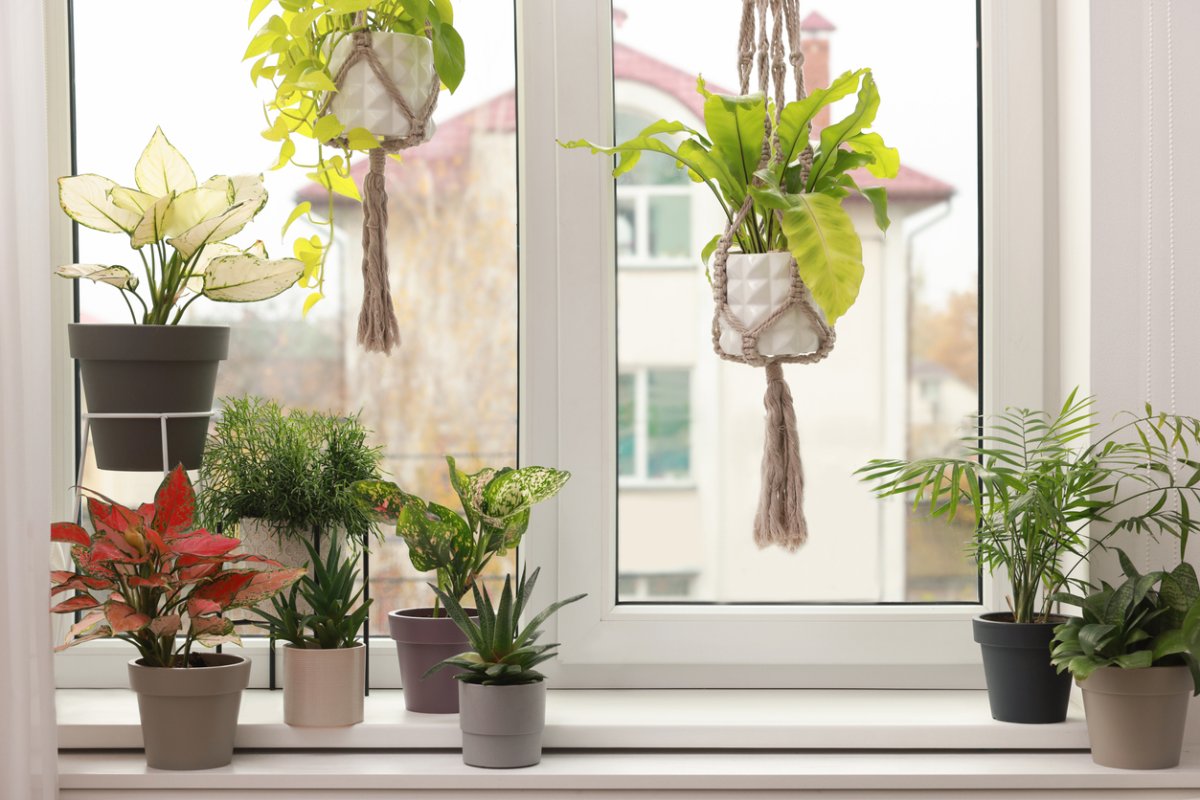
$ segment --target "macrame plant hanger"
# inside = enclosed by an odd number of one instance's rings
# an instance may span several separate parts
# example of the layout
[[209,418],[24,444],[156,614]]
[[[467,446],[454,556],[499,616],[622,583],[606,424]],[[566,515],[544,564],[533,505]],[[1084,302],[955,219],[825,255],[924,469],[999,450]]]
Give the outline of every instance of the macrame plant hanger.
[[[369,150],[369,171],[363,183],[362,199],[364,220],[362,238],[363,299],[359,317],[357,341],[365,350],[388,353],[399,343],[398,324],[390,294],[386,237],[388,220],[385,168],[387,155],[426,142],[427,128],[438,100],[441,82],[434,69],[431,90],[425,103],[417,109],[411,107],[374,50],[371,32],[365,29],[365,12],[359,11],[356,20],[356,29],[352,34],[352,50],[332,79],[339,91],[354,65],[365,61],[395,106],[409,122],[409,132],[403,137],[382,138],[380,146]],[[325,95],[317,116],[327,113],[335,93]],[[349,145],[344,136],[330,142],[344,147]]]
[[[718,242],[711,268],[714,302],[713,337],[714,351],[723,359],[766,369],[767,387],[765,396],[766,424],[760,495],[754,526],[754,541],[761,547],[775,544],[793,552],[806,542],[808,532],[803,510],[804,481],[793,400],[781,366],[786,363],[811,364],[826,358],[835,344],[836,334],[817,309],[808,288],[801,279],[794,259],[790,262],[792,283],[787,301],[750,329],[729,309],[726,264],[734,237],[751,209],[752,199],[748,194]],[[798,0],[743,0],[738,53],[738,67],[742,94],[749,94],[752,74],[757,67],[758,90],[773,101],[776,114],[784,107],[787,68],[792,67],[797,101],[805,98]],[[818,347],[812,352],[793,355],[763,356],[758,349],[759,336],[791,309],[798,307],[817,331]],[[777,126],[772,124],[769,102],[763,123],[770,136],[765,136],[758,170],[768,167],[773,151],[780,152]],[[728,354],[719,344],[723,324],[741,336],[742,353]],[[806,182],[813,164],[813,149],[807,145],[800,156],[801,182]],[[784,46],[784,29],[787,35],[787,53]],[[768,17],[772,24],[768,43]]]

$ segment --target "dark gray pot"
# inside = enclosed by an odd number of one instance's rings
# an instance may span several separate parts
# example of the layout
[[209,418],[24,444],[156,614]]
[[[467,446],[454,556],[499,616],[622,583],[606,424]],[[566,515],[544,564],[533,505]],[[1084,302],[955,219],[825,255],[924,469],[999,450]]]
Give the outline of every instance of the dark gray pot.
[[974,639],[981,647],[989,701],[993,718],[1000,721],[1031,724],[1059,723],[1065,721],[1071,686],[1069,673],[1058,674],[1050,662],[1050,645],[1055,627],[1066,620],[1062,617],[1053,617],[1046,623],[1013,623],[1011,614],[1004,612],[980,615],[973,620]]
[[515,768],[535,765],[540,762],[544,727],[546,686],[544,680],[531,684],[496,686],[459,682],[459,695],[461,708],[460,723],[463,741],[462,751],[464,763],[471,766],[491,768]]
[[[227,357],[230,329],[226,326],[206,326],[70,324],[69,329],[70,355],[79,361],[83,388],[90,413],[150,413],[211,411],[219,362]],[[92,419],[90,427],[99,469],[122,471],[162,471],[161,423],[156,419]],[[199,469],[209,422],[207,417],[168,420],[168,463],[172,466],[181,461],[187,469]]]
[[170,770],[194,770],[221,767],[231,763],[242,693],[248,684],[250,673],[250,661],[237,656],[213,653],[200,655],[206,666],[186,668],[160,668],[143,666],[139,659],[128,662],[128,671],[131,688],[137,693],[146,758],[149,767]]
[[390,634],[396,643],[406,710],[424,713],[457,713],[460,709],[455,667],[445,667],[425,677],[430,668],[445,659],[459,654],[469,649],[468,639],[442,609],[441,616],[434,618],[431,607],[391,611],[388,616]]

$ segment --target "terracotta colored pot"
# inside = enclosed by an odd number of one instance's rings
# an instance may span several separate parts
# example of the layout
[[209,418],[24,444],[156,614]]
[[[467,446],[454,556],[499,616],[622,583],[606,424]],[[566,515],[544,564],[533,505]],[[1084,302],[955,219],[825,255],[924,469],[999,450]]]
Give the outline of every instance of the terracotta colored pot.
[[[442,616],[434,617],[431,607],[391,611],[388,616],[390,634],[396,643],[406,708],[410,711],[426,713],[455,713],[459,712],[458,691],[454,668],[443,668],[427,676],[426,672],[439,662],[469,649],[468,639],[442,609]],[[468,610],[468,614],[475,615],[474,610]]]
[[287,643],[283,647],[284,722],[289,725],[304,727],[343,727],[363,722],[363,711],[366,647],[361,642],[350,648],[329,649],[301,649]]
[[1078,684],[1082,690],[1093,761],[1103,766],[1127,769],[1162,769],[1178,766],[1180,759],[1188,707],[1193,688],[1193,680],[1187,666],[1168,666],[1138,669],[1100,668]]
[[227,765],[231,762],[242,693],[249,681],[250,661],[232,654],[201,654],[205,667],[161,668],[143,666],[138,658],[129,662],[128,671],[131,688],[137,693],[147,765],[153,768],[172,770],[208,769]]
[[1050,662],[1050,645],[1055,627],[1066,619],[1062,617],[1053,617],[1045,623],[1014,623],[1010,613],[986,613],[973,620],[974,639],[981,647],[990,707],[993,718],[1000,721],[1031,724],[1059,723],[1065,720],[1070,696],[1070,674],[1065,672],[1059,675]]
[[496,686],[459,682],[459,693],[461,709],[460,724],[463,740],[463,760],[467,765],[490,768],[515,768],[535,765],[540,762],[545,716],[546,681],[539,681],[535,683],[509,686]]

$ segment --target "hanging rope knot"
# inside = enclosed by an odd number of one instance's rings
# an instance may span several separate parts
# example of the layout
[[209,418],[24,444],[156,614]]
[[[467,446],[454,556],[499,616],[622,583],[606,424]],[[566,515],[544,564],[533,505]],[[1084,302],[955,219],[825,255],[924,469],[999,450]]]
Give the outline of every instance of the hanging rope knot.
[[355,50],[367,50],[372,48],[372,38],[369,31],[359,30],[352,33],[352,45]]

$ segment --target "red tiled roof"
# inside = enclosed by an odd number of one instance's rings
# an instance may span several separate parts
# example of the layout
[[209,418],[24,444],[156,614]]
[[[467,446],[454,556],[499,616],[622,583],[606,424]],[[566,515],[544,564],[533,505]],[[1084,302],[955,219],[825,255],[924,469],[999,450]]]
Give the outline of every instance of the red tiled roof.
[[801,31],[810,32],[821,32],[826,33],[835,31],[836,27],[826,18],[817,11],[813,11],[807,15],[801,23],[800,27]]

